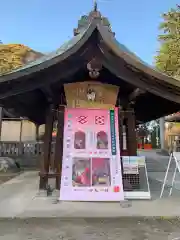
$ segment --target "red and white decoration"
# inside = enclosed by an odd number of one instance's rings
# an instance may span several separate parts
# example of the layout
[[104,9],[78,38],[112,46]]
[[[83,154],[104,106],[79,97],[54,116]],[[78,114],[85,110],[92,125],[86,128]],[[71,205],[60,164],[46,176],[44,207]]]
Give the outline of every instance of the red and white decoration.
[[60,200],[67,201],[119,201],[124,199],[124,195],[121,172],[120,155],[118,131],[118,117],[116,108],[115,110],[115,121],[117,154],[112,156],[111,145],[110,113],[109,110],[91,109],[75,109],[66,109],[65,112],[64,135],[63,160],[60,194]]

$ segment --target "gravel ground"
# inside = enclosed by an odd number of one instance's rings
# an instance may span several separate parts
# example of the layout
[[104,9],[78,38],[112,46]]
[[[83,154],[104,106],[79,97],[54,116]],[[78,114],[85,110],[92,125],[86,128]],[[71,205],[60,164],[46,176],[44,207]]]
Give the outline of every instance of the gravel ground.
[[180,220],[176,219],[166,220],[158,219],[126,218],[120,219],[71,219],[67,220],[57,219],[38,219],[20,220],[16,219],[12,220],[0,220],[0,240],[41,240],[57,240],[61,239],[68,240],[107,240],[122,240],[180,240]]

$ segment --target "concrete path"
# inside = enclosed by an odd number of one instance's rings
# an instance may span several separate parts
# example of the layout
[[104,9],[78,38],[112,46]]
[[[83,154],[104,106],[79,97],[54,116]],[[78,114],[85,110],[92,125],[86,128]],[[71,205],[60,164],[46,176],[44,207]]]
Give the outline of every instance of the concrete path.
[[35,217],[42,218],[99,218],[112,218],[117,217],[115,218],[128,217],[162,217],[160,216],[173,217],[180,216],[180,211],[179,198],[170,197],[170,198],[154,200],[140,200],[117,203],[108,203],[86,202],[59,202],[57,203],[55,198],[39,197],[35,197],[32,201],[30,205],[20,214],[17,215],[17,217],[22,218],[31,218]]
[[180,223],[178,219],[174,220],[166,220],[144,219],[133,218],[113,219],[106,219],[73,219],[69,220],[51,219],[36,219],[20,220],[16,219],[9,221],[4,220],[0,222],[0,240],[41,240],[99,240],[167,240],[180,240]]
[[[140,150],[138,153],[139,155],[146,156],[146,163],[148,175],[149,179],[152,179],[158,181],[161,185],[162,186],[167,168],[169,159],[169,156],[164,156],[159,154],[157,150]],[[176,162],[172,161],[169,171],[168,176],[166,183],[166,185],[170,187],[172,183],[172,179],[175,168],[175,163]],[[180,191],[180,173],[177,172],[173,188]],[[179,195],[180,197],[180,193],[179,191]],[[152,184],[151,187],[153,187]]]
[[[148,174],[149,178],[154,179],[162,183],[163,185],[165,174],[164,172],[151,172],[149,173]],[[177,172],[176,177],[174,183],[173,188],[175,188],[175,189],[180,191],[180,174],[178,173]],[[166,185],[170,187],[171,187],[172,184],[173,172],[170,172],[168,175],[166,182]]]
[[[147,157],[146,158],[146,164],[148,172],[165,172],[167,168],[169,157],[170,156],[165,156],[158,154],[158,151],[156,150],[140,150],[139,152],[138,150],[138,155]],[[173,170],[175,166],[175,164],[172,164],[170,170]]]
[[0,217],[17,217],[21,218],[36,217],[63,217],[61,218],[70,217],[111,217],[134,216],[180,216],[179,200],[180,198],[180,177],[178,174],[173,189],[173,193],[172,197],[168,198],[169,187],[171,184],[172,172],[170,172],[165,190],[164,198],[160,200],[159,197],[165,173],[165,171],[168,161],[168,157],[160,156],[154,151],[142,151],[139,155],[145,155],[147,160],[147,167],[151,192],[152,198],[154,200],[139,201],[141,200],[133,201],[129,201],[122,204],[118,203],[85,203],[65,202],[57,203],[57,197],[52,198],[42,197],[38,197],[38,187],[39,181],[38,172],[27,172],[1,185],[0,186]]
[[0,185],[0,217],[14,217],[16,216],[25,210],[37,193],[38,185],[39,181],[37,172],[26,172]]
[[161,199],[149,200],[145,200],[127,201],[120,203],[116,203],[74,202],[57,202],[57,197],[38,197],[38,182],[39,178],[37,172],[26,172],[19,176],[0,186],[0,218],[29,218],[38,217],[49,218],[53,217],[62,218],[84,218],[89,217],[97,218],[101,217],[105,218],[122,217],[135,217],[139,216],[143,217],[162,216],[166,216],[171,217],[180,216],[180,211],[179,198],[178,196]]

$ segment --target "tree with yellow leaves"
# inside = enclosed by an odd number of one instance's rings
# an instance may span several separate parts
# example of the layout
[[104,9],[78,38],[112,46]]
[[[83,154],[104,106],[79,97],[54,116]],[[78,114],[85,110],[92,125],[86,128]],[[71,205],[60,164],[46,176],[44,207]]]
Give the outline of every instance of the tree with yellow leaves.
[[161,44],[160,48],[156,57],[156,68],[170,76],[175,77],[179,79],[180,77],[180,6],[178,5],[177,4],[176,8],[172,9],[168,12],[163,14],[162,16],[164,21],[160,24],[160,28],[163,33],[159,35],[159,40]]
[[0,44],[0,75],[2,75],[10,72],[18,68],[19,68],[30,61],[32,61],[43,55],[44,54],[39,53],[34,51],[28,47],[21,44]]

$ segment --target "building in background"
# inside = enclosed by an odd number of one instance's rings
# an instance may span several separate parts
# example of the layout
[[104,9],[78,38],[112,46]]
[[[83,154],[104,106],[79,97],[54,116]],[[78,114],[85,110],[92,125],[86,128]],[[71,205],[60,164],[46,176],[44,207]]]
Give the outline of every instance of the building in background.
[[169,115],[166,117],[165,118],[165,145],[166,149],[170,149],[172,146],[174,140],[176,140],[180,139],[180,112],[176,112],[176,113]]

